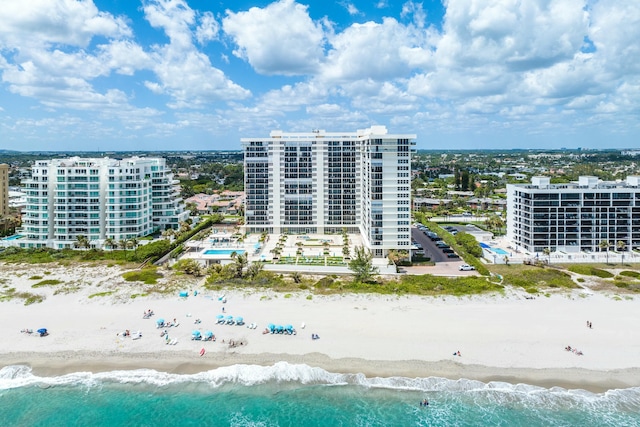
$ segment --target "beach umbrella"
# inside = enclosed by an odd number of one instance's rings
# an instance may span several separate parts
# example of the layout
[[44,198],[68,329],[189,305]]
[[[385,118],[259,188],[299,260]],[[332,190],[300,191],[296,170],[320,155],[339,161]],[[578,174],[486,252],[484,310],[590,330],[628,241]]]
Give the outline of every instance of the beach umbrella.
[[41,328],[37,330],[37,333],[42,334],[40,335],[47,333],[47,329],[45,328]]
[[207,337],[208,339],[213,337],[213,332],[211,331],[206,331],[204,335],[206,339]]
[[219,321],[223,319],[224,319],[224,315],[220,314],[216,316],[216,319]]
[[197,337],[201,336],[201,332],[198,330],[193,330],[192,335],[192,336]]
[[284,327],[281,325],[277,325],[276,328],[276,332],[280,333],[284,331]]
[[229,315],[227,317],[226,315],[226,320],[228,321],[233,320],[233,316]]
[[186,291],[181,291],[179,294],[180,297],[188,297],[188,292]]
[[273,333],[275,330],[276,326],[274,324],[270,323],[267,327],[268,327],[269,331]]
[[243,317],[237,316],[235,318],[235,322],[239,325],[240,325],[244,324]]
[[163,325],[165,322],[163,318],[159,318],[156,323],[158,324],[156,325]]

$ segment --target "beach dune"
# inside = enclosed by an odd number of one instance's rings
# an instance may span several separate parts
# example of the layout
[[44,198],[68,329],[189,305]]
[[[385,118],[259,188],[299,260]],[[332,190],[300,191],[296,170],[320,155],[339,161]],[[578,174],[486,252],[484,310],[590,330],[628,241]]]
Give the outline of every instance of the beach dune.
[[[2,270],[3,286],[41,294],[46,297],[43,302],[25,306],[19,298],[0,303],[0,365],[27,364],[39,375],[56,375],[68,372],[147,368],[176,373],[192,373],[235,364],[269,365],[279,361],[317,366],[333,372],[363,373],[369,376],[383,376],[463,378],[600,390],[640,385],[640,334],[635,326],[640,306],[639,298],[619,298],[612,295],[574,292],[530,299],[516,292],[468,298],[364,295],[311,295],[307,291],[289,295],[257,290],[233,290],[225,292],[226,304],[219,300],[220,294],[207,291],[193,282],[184,285],[190,296],[183,298],[176,295],[131,298],[136,286],[121,281],[119,267],[100,267],[77,269],[47,267],[48,277],[67,283],[80,280],[83,285],[75,292],[55,294],[55,286],[32,289],[33,277],[44,273],[42,267],[5,265]],[[295,326],[296,335],[262,333],[269,323]],[[218,325],[216,315],[243,316],[245,325]],[[191,340],[193,330],[214,332],[216,342]],[[44,328],[51,333],[46,337],[20,331]],[[156,327],[159,318],[180,324],[176,327]],[[141,339],[124,336],[126,329],[133,335],[140,331]],[[155,314],[143,319],[144,312],[151,309]],[[167,345],[165,330],[175,345]],[[568,346],[581,352],[567,351]],[[103,296],[94,296],[107,290]]]

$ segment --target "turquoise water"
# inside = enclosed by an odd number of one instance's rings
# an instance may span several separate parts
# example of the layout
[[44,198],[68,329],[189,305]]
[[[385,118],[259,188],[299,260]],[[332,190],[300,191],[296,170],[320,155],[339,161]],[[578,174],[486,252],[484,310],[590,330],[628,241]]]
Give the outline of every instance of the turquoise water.
[[6,241],[15,240],[24,237],[23,235],[17,234],[15,235],[9,236],[2,239],[3,240],[8,240]]
[[[167,374],[149,370],[119,371],[98,374],[80,373],[48,378],[35,377],[25,366],[11,366],[0,369],[0,411],[3,426],[85,426],[89,425],[134,426],[640,426],[640,387],[595,394],[580,390],[548,389],[531,386],[461,380],[455,381],[438,378],[367,378],[359,374],[333,374],[317,368],[281,362],[269,367],[238,365],[192,375]],[[431,404],[424,409],[417,404],[425,397]]]
[[235,252],[239,255],[243,254],[246,251],[237,249],[236,250],[226,249],[209,249],[204,252],[204,255],[230,255],[234,252]]
[[500,248],[498,248],[492,247],[490,250],[500,255],[509,255],[509,252],[506,251]]

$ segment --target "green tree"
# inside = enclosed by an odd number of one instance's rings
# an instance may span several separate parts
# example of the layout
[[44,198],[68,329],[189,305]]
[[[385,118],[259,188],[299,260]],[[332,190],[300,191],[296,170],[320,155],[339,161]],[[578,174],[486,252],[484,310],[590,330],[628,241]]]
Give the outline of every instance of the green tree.
[[104,246],[109,249],[112,249],[117,246],[116,240],[110,237],[104,240]]
[[87,237],[83,235],[79,235],[76,237],[76,241],[73,245],[77,248],[84,249],[89,248],[90,244],[90,243]]
[[621,258],[622,256],[621,263],[624,264],[624,252],[626,249],[626,244],[624,241],[620,240],[616,243],[616,247],[619,252],[621,252]]
[[247,255],[245,253],[239,254],[234,251],[231,256],[234,261],[232,265],[235,272],[235,278],[242,278],[244,274],[244,270],[248,263]]
[[348,264],[350,270],[354,271],[355,279],[358,282],[364,283],[372,281],[373,277],[378,273],[378,269],[372,265],[372,261],[373,257],[372,253],[363,246],[356,246],[354,249],[354,257]]
[[606,240],[602,240],[599,244],[600,251],[605,250],[606,250],[606,261],[607,265],[609,263],[608,259],[610,243]]
[[547,257],[549,266],[551,264],[550,259],[551,249],[548,247],[547,247],[543,249],[543,254]]
[[246,272],[245,274],[247,278],[251,279],[255,279],[263,270],[263,264],[259,262],[254,262],[247,266]]

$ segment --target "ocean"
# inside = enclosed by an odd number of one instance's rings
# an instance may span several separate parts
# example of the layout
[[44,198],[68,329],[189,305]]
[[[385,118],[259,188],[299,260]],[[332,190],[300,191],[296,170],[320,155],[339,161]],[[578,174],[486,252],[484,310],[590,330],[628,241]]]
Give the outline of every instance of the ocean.
[[[272,366],[236,365],[191,375],[168,374],[151,370],[117,371],[98,373],[79,372],[55,377],[37,377],[25,366],[8,366],[0,369],[0,425],[5,426],[349,426],[597,426],[640,426],[640,387],[597,393],[559,388],[548,389],[524,384],[513,385],[500,382],[483,383],[471,380],[451,380],[440,378],[368,378],[361,374],[339,374],[312,367],[281,362]],[[429,405],[424,407],[418,403],[428,399]]]

